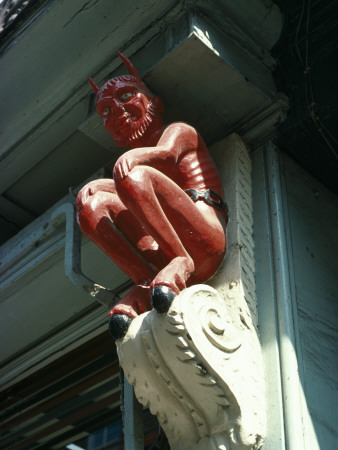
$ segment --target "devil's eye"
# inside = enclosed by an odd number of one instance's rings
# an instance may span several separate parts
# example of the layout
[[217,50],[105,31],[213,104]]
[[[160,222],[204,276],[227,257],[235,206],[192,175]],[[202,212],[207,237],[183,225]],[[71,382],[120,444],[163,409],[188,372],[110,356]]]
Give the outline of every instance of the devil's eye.
[[133,93],[129,92],[127,93],[122,94],[120,98],[123,100],[125,100],[133,96]]
[[109,112],[109,107],[106,107],[103,113],[103,116],[106,116]]

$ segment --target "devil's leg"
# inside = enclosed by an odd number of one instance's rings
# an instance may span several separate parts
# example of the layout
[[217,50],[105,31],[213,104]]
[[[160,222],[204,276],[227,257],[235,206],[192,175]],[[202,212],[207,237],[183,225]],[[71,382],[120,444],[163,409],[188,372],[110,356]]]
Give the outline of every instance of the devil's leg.
[[116,339],[122,338],[126,333],[133,318],[140,314],[144,313],[146,311],[151,309],[149,286],[145,286],[135,285],[123,299],[112,308],[110,312],[109,329],[112,336]]
[[[115,338],[120,338],[125,334],[132,318],[148,309],[151,309],[149,287],[150,282],[159,268],[158,262],[163,260],[163,256],[158,250],[158,246],[154,240],[148,236],[143,228],[127,209],[117,196],[113,180],[97,180],[84,187],[79,193],[77,203],[77,211],[78,221],[82,231],[86,235],[97,245],[135,282],[136,286],[111,310],[110,327],[111,332]],[[120,227],[125,233],[120,232]]]
[[[108,255],[136,284],[145,284],[153,278],[153,272],[145,260],[136,249],[138,241],[144,237],[145,231],[134,217],[129,212],[116,194],[113,180],[99,180],[90,183],[79,192],[77,200],[77,216],[78,222],[83,233],[88,237]],[[129,241],[117,226],[117,222],[125,222],[124,233],[128,233]],[[112,192],[103,191],[104,186],[104,181],[106,181],[106,189]]]
[[224,256],[225,250],[225,229],[214,210],[211,206],[204,204],[199,206],[191,200],[179,186],[167,177],[155,169],[144,166],[138,166],[131,171],[125,179],[117,184],[116,188],[119,196],[128,209],[139,219],[149,235],[153,237],[167,256],[170,261],[155,277],[151,284],[152,288],[166,286],[170,290],[160,288],[156,291],[162,290],[164,302],[168,304],[168,296],[173,297],[172,293],[177,294],[185,287],[189,277],[193,274],[195,280],[205,281],[215,272]]
[[122,301],[118,303],[111,309],[110,314],[111,316],[118,313],[121,314],[125,314],[133,318],[140,314],[144,313],[146,311],[151,309],[150,296],[150,286],[136,285],[124,296]]

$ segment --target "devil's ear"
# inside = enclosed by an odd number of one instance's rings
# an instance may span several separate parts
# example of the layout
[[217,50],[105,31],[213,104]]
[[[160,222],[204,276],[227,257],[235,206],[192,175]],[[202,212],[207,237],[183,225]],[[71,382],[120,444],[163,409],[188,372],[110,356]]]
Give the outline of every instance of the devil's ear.
[[99,87],[94,81],[91,77],[88,77],[89,82],[91,86],[95,93],[97,93],[99,91]]
[[127,68],[130,74],[135,77],[135,78],[141,82],[142,82],[141,78],[138,73],[137,71],[129,59],[124,55],[118,51],[116,53],[121,59]]

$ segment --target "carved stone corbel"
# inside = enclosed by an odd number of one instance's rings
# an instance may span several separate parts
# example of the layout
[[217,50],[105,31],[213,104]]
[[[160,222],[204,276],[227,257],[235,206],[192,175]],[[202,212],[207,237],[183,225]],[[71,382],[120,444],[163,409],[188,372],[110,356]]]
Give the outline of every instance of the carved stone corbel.
[[257,449],[261,446],[265,432],[264,374],[257,325],[252,228],[250,161],[246,148],[238,136],[233,135],[216,145],[212,151],[224,178],[225,198],[229,205],[230,219],[228,230],[228,249],[224,263],[211,282],[214,287],[206,285],[196,285],[184,290],[174,300],[167,314],[161,315],[154,310],[141,315],[134,319],[124,339],[117,342],[119,359],[129,382],[134,386],[136,396],[141,403],[156,415],[168,438],[172,450],[209,450]]

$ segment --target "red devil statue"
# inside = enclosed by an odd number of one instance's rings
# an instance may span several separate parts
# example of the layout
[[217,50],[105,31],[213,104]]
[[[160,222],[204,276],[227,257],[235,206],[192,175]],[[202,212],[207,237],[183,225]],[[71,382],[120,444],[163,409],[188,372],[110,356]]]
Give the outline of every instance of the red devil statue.
[[215,273],[224,258],[226,246],[227,209],[222,197],[222,186],[218,173],[204,142],[195,129],[185,123],[178,122],[167,125],[163,125],[163,105],[161,100],[150,92],[129,60],[123,54],[118,54],[131,74],[111,79],[99,88],[92,79],[88,79],[96,95],[96,107],[105,127],[111,134],[115,143],[122,147],[128,146],[132,149],[125,152],[117,161],[114,167],[112,179],[101,179],[89,183],[79,192],[77,202],[77,217],[81,230],[111,258],[136,284],[131,290],[110,312],[110,332],[116,340],[125,336],[132,318],[154,307],[159,314],[167,312],[175,296],[187,286],[206,281]]

